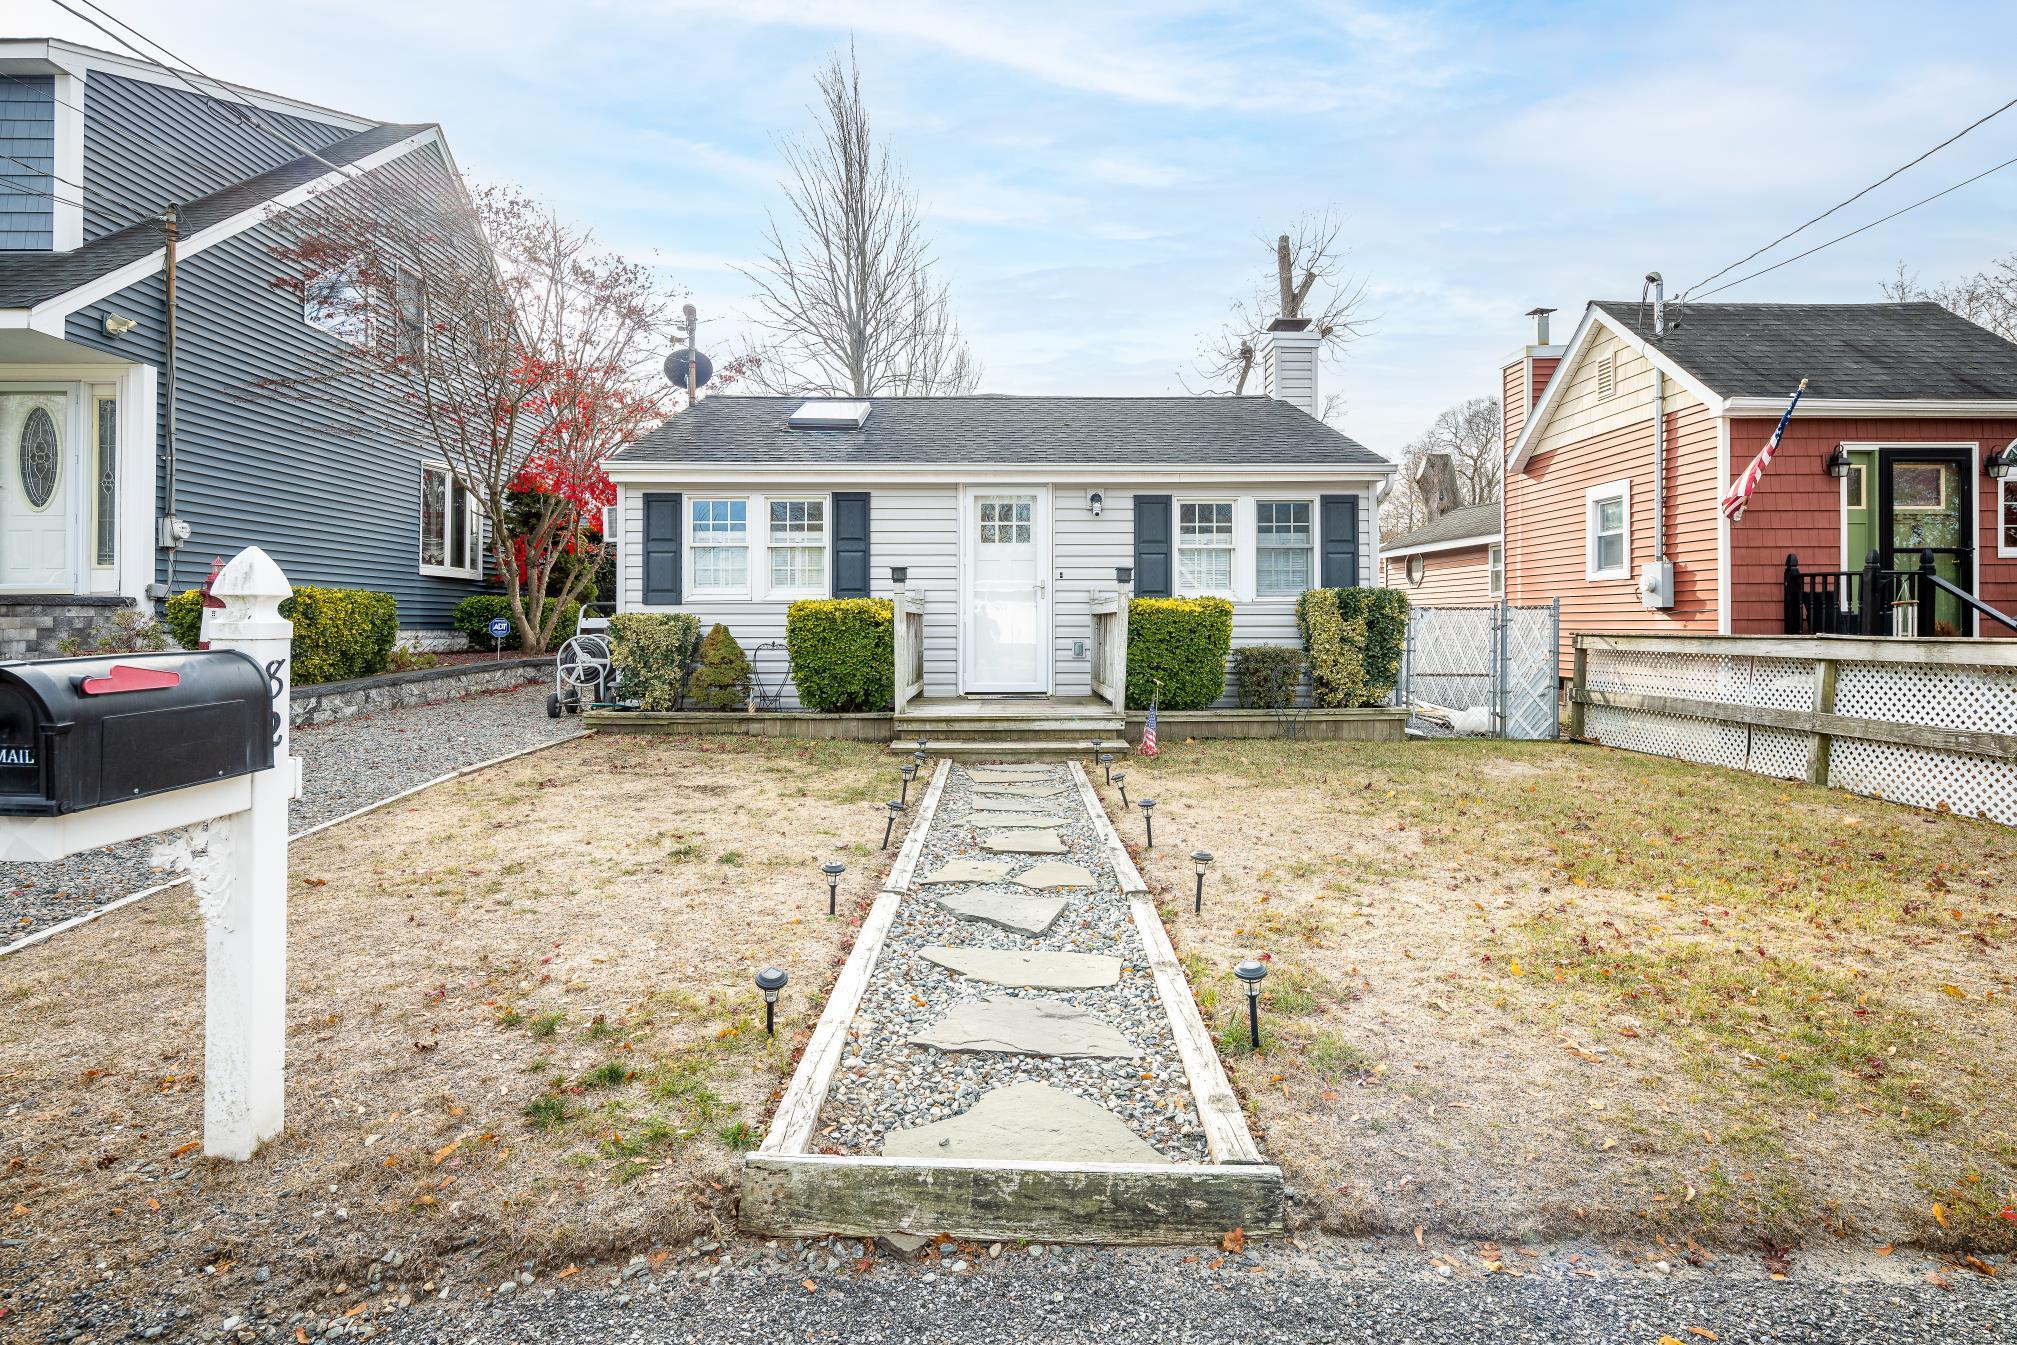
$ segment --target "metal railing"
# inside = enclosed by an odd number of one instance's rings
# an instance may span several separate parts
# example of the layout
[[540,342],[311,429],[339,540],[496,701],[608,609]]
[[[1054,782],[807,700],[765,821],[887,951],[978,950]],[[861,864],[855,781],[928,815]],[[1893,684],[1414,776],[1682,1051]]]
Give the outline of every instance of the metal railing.
[[1926,638],[1935,634],[1935,595],[1945,593],[1962,609],[2017,633],[2017,621],[1936,573],[1937,558],[1930,548],[1916,552],[1917,569],[1886,570],[1878,552],[1871,551],[1861,571],[1810,571],[1801,569],[1797,554],[1788,554],[1783,571],[1785,633],[1792,635],[1890,635]]

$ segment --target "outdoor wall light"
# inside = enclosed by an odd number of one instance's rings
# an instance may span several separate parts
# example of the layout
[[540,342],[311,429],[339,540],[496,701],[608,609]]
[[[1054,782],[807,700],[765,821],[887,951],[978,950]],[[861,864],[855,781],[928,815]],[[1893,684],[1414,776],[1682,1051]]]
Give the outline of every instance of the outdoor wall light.
[[1143,813],[1145,826],[1147,847],[1153,849],[1152,809],[1157,805],[1154,799],[1145,797],[1138,804]]
[[120,337],[137,327],[137,320],[129,316],[109,311],[104,317],[102,325],[105,333],[112,337]]
[[830,861],[822,865],[821,871],[825,875],[829,891],[829,916],[837,915],[837,884],[845,870],[845,866],[837,861]]
[[893,586],[901,587],[907,583],[908,566],[892,566],[889,570]]
[[919,765],[914,761],[903,764],[900,768],[901,781],[899,802],[907,803],[907,794],[908,786],[919,770]]
[[756,974],[755,983],[763,995],[765,1003],[765,1028],[767,1035],[774,1035],[774,1022],[775,1006],[780,992],[788,983],[789,978],[786,972],[775,967],[765,967]]
[[1214,857],[1207,851],[1201,849],[1193,852],[1192,858],[1196,876],[1196,886],[1194,904],[1194,914],[1201,914],[1203,885],[1206,871]]
[[1249,959],[1241,961],[1234,969],[1235,976],[1243,982],[1249,1003],[1250,1037],[1251,1047],[1257,1051],[1260,1047],[1258,1023],[1258,999],[1261,981],[1267,976],[1267,967],[1260,961]]
[[1848,453],[1845,447],[1838,444],[1826,461],[1826,471],[1830,477],[1838,480],[1845,479],[1849,474],[1851,465]]
[[1131,584],[1133,573],[1133,566],[1118,566],[1115,571],[1118,584],[1125,587]]
[[1110,778],[1112,783],[1119,791],[1124,808],[1129,806],[1125,788],[1125,773],[1113,773]]
[[1985,474],[1992,479],[2000,482],[2009,478],[2017,469],[2017,439],[2002,450],[1987,457],[1984,464]]
[[1102,752],[1098,754],[1097,760],[1103,768],[1106,782],[1111,786],[1113,779],[1112,764],[1115,758],[1112,752]]
[[1103,492],[1095,490],[1088,494],[1088,504],[1091,517],[1100,517],[1103,511],[1104,497]]
[[894,823],[898,815],[905,810],[905,802],[898,800],[887,801],[888,816],[886,822],[885,834],[881,848],[886,851],[889,845],[893,832]]

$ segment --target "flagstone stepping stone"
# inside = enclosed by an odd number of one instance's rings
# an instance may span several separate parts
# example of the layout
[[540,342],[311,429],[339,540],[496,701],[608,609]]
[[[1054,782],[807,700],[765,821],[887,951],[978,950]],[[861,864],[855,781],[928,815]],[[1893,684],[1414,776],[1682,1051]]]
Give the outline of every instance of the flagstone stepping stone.
[[997,882],[1007,878],[1014,866],[1012,861],[957,858],[949,861],[935,872],[920,879],[922,883]]
[[965,818],[968,825],[978,828],[1018,827],[1035,828],[1051,828],[1069,825],[1071,819],[1031,812],[1005,811],[977,811]]
[[1036,889],[1066,887],[1092,887],[1096,883],[1091,873],[1079,865],[1057,861],[1046,861],[1016,875],[1010,880],[1025,887]]
[[1060,806],[1057,802],[1042,798],[1030,798],[1000,795],[987,795],[976,800],[972,806],[974,811],[1019,811],[1037,813]]
[[1011,783],[1056,782],[1060,777],[1054,772],[1037,769],[989,768],[981,767],[968,769],[968,776],[974,783]]
[[1067,990],[1107,987],[1118,983],[1121,964],[1117,958],[1099,955],[961,947],[928,946],[919,951],[921,958],[971,979],[1006,986]]
[[996,1160],[1160,1163],[1169,1161],[1112,1113],[1096,1104],[1046,1084],[1026,1082],[990,1091],[967,1111],[953,1118],[887,1134],[882,1146],[883,1155],[898,1158],[992,1159]]
[[1061,792],[1066,786],[1062,781],[1045,783],[1020,783],[993,785],[976,785],[972,792],[978,797],[993,797],[1002,796],[1011,797],[1042,798]]
[[997,831],[982,840],[983,849],[998,853],[1033,853],[1060,854],[1066,852],[1066,847],[1054,831],[1032,829]]
[[1039,935],[1046,931],[1062,911],[1066,903],[1063,897],[1038,897],[986,892],[960,892],[935,897],[939,905],[959,916],[1028,935]]
[[950,1052],[989,1052],[1037,1055],[1071,1059],[1104,1058],[1126,1059],[1138,1054],[1134,1046],[1122,1033],[1096,1015],[1070,1004],[1048,999],[996,994],[980,1000],[956,1003],[931,1029],[911,1038],[911,1043]]

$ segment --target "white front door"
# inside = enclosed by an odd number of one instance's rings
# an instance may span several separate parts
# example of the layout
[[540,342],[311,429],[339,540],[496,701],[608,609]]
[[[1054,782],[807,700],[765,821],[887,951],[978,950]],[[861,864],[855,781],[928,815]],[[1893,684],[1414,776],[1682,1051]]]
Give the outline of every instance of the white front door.
[[0,589],[67,593],[73,591],[72,480],[74,467],[67,396],[57,391],[0,391]]
[[1047,579],[1049,559],[1048,494],[1042,491],[981,489],[968,492],[964,514],[963,689],[972,693],[1048,692],[1051,672],[1049,597]]

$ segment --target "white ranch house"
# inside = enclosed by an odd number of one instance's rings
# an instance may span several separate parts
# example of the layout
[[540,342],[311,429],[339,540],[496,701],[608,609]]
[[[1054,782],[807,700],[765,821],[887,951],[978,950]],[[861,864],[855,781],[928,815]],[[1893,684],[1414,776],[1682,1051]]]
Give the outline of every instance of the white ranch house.
[[905,574],[904,605],[921,649],[914,688],[903,677],[905,623],[899,624],[899,697],[945,708],[960,698],[1046,698],[1061,706],[1096,697],[1117,713],[1119,688],[1100,682],[1096,614],[1113,609],[1129,570],[1133,596],[1222,596],[1235,603],[1234,644],[1299,644],[1294,603],[1308,587],[1373,585],[1377,571],[1376,500],[1394,465],[1315,418],[1317,336],[1282,321],[1264,337],[1260,368],[1268,395],[1229,397],[931,397],[828,401],[731,395],[709,398],[611,459],[608,472],[618,486],[619,610],[684,612],[727,625],[768,682],[782,671],[787,606],[800,598],[898,596],[892,570]]

